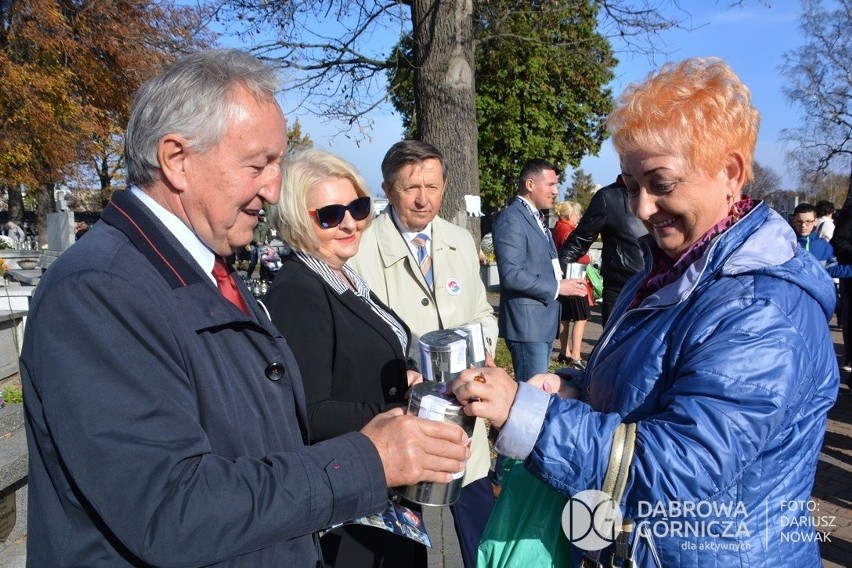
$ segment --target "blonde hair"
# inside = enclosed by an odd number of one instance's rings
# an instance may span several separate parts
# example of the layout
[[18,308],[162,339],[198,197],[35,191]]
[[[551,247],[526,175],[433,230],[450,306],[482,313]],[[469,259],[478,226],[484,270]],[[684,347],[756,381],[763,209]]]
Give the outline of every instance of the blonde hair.
[[607,127],[616,150],[622,158],[628,152],[641,150],[680,151],[686,157],[688,165],[710,175],[721,166],[730,152],[739,152],[744,160],[746,184],[753,178],[752,163],[760,119],[759,113],[752,103],[750,91],[728,65],[719,58],[691,58],[678,63],[668,63],[641,84],[631,83],[619,98],[615,109],[607,119]]
[[556,203],[553,207],[554,212],[561,218],[568,219],[572,213],[574,213],[579,216],[582,212],[582,208],[578,202],[569,200]]
[[[287,156],[282,161],[282,171],[281,194],[279,202],[269,208],[270,224],[293,249],[304,252],[315,252],[321,245],[316,237],[314,228],[316,221],[308,212],[307,202],[309,193],[323,181],[329,178],[340,178],[348,180],[353,186],[358,197],[369,196],[367,184],[352,164],[328,152],[312,149],[306,149]],[[367,215],[365,228],[372,222],[372,215]]]

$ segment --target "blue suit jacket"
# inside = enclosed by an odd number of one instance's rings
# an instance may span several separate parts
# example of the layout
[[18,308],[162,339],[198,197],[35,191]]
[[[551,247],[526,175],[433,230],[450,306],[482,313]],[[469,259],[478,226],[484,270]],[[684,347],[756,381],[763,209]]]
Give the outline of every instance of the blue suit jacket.
[[516,197],[497,217],[492,233],[500,280],[501,297],[499,319],[499,336],[513,341],[549,342],[555,340],[560,316],[560,305],[555,296],[558,284],[553,269],[553,259],[558,258],[555,246],[523,203]]
[[116,192],[98,224],[49,267],[33,296],[21,358],[29,450],[29,489],[28,564],[35,566],[215,565],[220,566],[316,566],[318,555],[312,533],[333,524],[383,509],[387,495],[382,464],[373,444],[357,431],[313,446],[305,446],[307,414],[299,369],[286,341],[240,282],[239,288],[251,311],[247,316],[226,300],[183,247],[130,192]]

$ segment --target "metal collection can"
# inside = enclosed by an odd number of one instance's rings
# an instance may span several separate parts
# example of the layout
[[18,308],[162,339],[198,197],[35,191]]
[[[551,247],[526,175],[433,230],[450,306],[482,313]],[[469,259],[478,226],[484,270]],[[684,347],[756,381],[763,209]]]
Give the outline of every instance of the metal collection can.
[[467,342],[467,366],[480,367],[485,367],[485,343],[481,323],[477,322],[472,322],[452,329],[458,333],[465,333]]
[[[408,410],[409,414],[428,419],[442,421],[459,425],[464,429],[468,436],[472,436],[475,423],[475,418],[465,414],[461,405],[451,392],[447,392],[446,385],[432,381],[426,381],[413,387],[411,391]],[[422,482],[413,485],[393,488],[401,497],[418,504],[429,506],[444,506],[453,504],[459,497],[464,475],[464,470],[455,475],[450,483]]]
[[420,370],[425,380],[429,380],[444,383],[451,381],[463,370],[467,367],[467,334],[456,329],[444,329],[429,332],[421,336],[419,342],[421,361]]

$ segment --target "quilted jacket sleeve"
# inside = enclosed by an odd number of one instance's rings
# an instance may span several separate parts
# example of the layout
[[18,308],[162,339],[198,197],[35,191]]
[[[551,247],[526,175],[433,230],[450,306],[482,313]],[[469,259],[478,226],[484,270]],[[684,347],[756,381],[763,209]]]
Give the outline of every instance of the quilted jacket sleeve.
[[[824,334],[808,332],[826,324],[821,310],[784,311],[770,299],[717,301],[667,328],[667,333],[656,337],[640,330],[620,346],[633,355],[609,364],[609,369],[623,368],[625,382],[632,377],[660,377],[646,382],[633,380],[626,388],[647,384],[653,389],[638,407],[624,412],[597,412],[584,402],[552,400],[541,433],[526,465],[558,490],[569,493],[602,487],[615,427],[622,421],[638,423],[636,449],[623,504],[625,516],[636,515],[636,501],[706,500],[737,483],[746,468],[784,442],[785,433],[802,416],[817,414],[831,404],[827,386],[837,374],[833,354],[827,352]],[[606,346],[600,357],[607,358]],[[786,459],[798,459],[788,453]]]

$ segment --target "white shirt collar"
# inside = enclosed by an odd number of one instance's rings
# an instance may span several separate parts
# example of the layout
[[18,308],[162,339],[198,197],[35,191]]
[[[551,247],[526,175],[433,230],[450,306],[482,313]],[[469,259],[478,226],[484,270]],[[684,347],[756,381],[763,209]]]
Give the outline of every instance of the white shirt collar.
[[537,207],[533,204],[534,203],[525,197],[520,195],[517,195],[517,197],[526,203],[533,214],[535,215],[536,212],[539,211]]
[[412,243],[411,240],[419,234],[425,234],[428,238],[428,246],[431,255],[432,241],[432,225],[431,221],[422,231],[416,231],[412,232],[404,229],[392,206],[390,210],[395,226],[402,236],[415,258],[417,253],[416,248]]
[[215,279],[212,274],[215,259],[215,255],[181,219],[166,209],[141,189],[136,187],[132,187],[128,190],[139,199],[165,226],[169,231],[187,250],[192,257],[215,284]]

